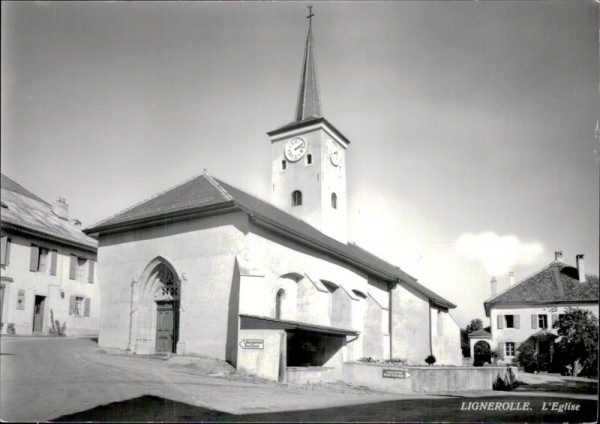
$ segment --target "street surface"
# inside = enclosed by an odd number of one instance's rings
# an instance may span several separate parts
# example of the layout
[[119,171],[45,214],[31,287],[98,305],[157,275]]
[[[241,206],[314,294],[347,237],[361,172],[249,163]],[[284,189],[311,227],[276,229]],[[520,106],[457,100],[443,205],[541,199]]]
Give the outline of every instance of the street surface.
[[118,355],[103,351],[90,339],[15,337],[1,337],[0,342],[0,417],[3,421],[83,420],[106,421],[377,421],[441,420],[446,421],[525,421],[566,422],[596,421],[596,381],[525,375],[528,385],[511,392],[466,393],[439,395],[409,395],[374,391],[366,388],[337,383],[305,386],[268,382],[235,372],[230,366],[219,361],[208,359],[177,357],[168,360],[146,357]]

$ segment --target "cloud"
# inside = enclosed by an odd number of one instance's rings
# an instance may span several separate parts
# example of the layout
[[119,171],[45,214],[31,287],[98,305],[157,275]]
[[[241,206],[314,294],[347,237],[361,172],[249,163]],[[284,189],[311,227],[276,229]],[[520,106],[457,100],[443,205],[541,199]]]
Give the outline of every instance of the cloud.
[[539,243],[535,242],[531,243],[523,243],[514,235],[499,236],[493,232],[484,232],[479,234],[465,233],[460,236],[456,243],[456,248],[461,255],[469,259],[479,261],[484,267],[491,277],[506,274],[518,265],[529,265],[536,262],[544,250],[543,246]]

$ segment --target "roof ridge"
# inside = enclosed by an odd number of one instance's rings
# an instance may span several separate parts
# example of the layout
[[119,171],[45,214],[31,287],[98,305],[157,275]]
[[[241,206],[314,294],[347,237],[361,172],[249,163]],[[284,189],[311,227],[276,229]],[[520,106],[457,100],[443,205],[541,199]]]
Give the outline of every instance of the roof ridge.
[[208,180],[211,185],[213,185],[226,199],[226,200],[230,201],[234,200],[233,196],[230,195],[225,188],[220,185],[208,172],[205,168],[202,175]]
[[494,299],[515,288],[523,283],[533,276],[538,274],[555,264],[556,261],[552,261],[552,262],[536,271],[531,273],[526,277],[520,280],[520,281],[513,285],[508,287],[499,293],[488,298],[484,300],[484,303],[490,302]]
[[202,173],[196,174],[182,182],[172,186],[164,190],[141,201],[123,210],[121,210],[110,216],[104,219],[99,221],[92,225],[86,228],[91,228],[96,227],[104,223],[137,207],[170,191],[191,181],[201,176],[204,176],[204,172]]

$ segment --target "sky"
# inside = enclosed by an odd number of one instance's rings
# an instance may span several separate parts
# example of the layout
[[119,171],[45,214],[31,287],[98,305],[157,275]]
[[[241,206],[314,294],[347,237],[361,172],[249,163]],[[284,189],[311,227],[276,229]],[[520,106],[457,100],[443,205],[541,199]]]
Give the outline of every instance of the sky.
[[[508,287],[508,271],[514,271],[517,282],[549,264],[560,249],[567,264],[575,265],[575,254],[586,254],[586,272],[598,275],[600,148],[598,134],[598,3],[593,1],[493,2],[364,2],[315,2],[313,25],[323,115],[351,141],[346,160],[350,240],[398,266],[458,306],[451,314],[463,328],[473,318],[485,319],[483,301],[490,296],[490,278],[498,278],[498,292]],[[88,226],[206,170],[213,176],[268,200],[271,174],[271,145],[265,133],[293,120],[308,21],[306,2],[1,2],[1,172],[51,203],[58,196],[66,197],[70,215]]]

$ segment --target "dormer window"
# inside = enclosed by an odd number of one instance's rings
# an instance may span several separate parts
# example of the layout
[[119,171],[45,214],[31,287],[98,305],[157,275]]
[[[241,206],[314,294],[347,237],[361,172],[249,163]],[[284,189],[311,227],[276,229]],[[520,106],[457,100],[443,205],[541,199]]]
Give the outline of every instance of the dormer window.
[[297,190],[292,193],[292,206],[298,206],[302,205],[302,193],[298,190]]

